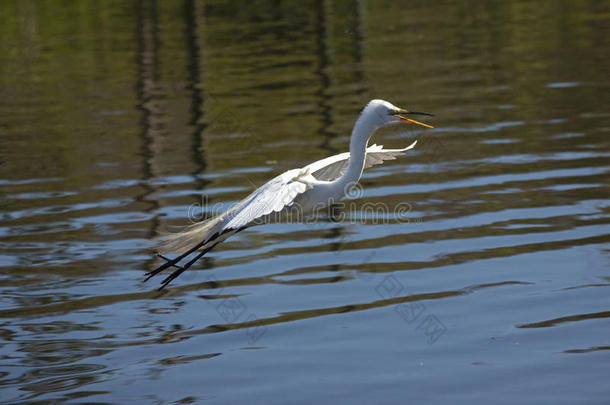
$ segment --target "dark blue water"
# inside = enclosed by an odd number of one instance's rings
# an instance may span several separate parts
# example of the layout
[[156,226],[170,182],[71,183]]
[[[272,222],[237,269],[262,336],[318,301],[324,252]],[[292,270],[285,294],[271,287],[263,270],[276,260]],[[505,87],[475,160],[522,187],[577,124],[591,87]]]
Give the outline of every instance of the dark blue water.
[[[406,6],[393,2],[263,2],[246,6],[204,1],[164,2],[144,0],[131,2],[8,1],[0,3],[0,380],[0,402],[13,403],[315,403],[607,403],[610,366],[610,248],[608,48],[608,8],[601,2],[414,3]],[[152,252],[156,237],[230,205],[278,173],[347,150],[351,128],[361,108],[372,98],[383,98],[406,108],[435,113],[433,131],[404,127],[381,130],[371,141],[396,149],[420,141],[407,156],[367,170],[361,181],[363,191],[345,203],[340,217],[254,227],[231,238],[160,293],[156,279],[143,283],[143,274],[159,265]],[[367,209],[368,204],[408,208],[399,216]]]

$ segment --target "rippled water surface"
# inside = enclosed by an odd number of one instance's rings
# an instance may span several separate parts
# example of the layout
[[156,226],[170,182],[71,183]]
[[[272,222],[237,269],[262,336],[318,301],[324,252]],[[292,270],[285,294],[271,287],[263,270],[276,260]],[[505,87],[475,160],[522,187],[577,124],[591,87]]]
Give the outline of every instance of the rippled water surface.
[[[0,7],[0,402],[210,403],[606,403],[610,388],[610,202],[609,183],[610,139],[609,65],[610,9],[599,1],[413,2],[408,6],[388,1],[257,2],[248,6],[218,1],[1,1]],[[252,227],[226,242],[160,293],[157,278],[143,284],[143,274],[160,264],[152,253],[156,237],[232,203],[278,173],[347,150],[351,128],[361,108],[372,98],[384,98],[400,106],[435,113],[433,131],[404,126],[378,131],[372,142],[396,148],[420,141],[407,156],[367,170],[361,181],[364,191],[339,208],[338,217],[322,217],[314,223],[286,223]],[[408,207],[399,217],[364,206]]]

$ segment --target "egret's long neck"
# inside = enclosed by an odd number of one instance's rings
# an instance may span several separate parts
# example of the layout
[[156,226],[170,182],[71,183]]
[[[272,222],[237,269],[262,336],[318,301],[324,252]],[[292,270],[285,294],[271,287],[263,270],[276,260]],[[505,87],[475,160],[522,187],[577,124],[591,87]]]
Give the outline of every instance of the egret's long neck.
[[350,142],[350,154],[348,167],[344,174],[337,180],[343,184],[357,183],[363,171],[365,161],[367,144],[370,137],[377,128],[375,124],[363,114],[358,119],[353,129]]

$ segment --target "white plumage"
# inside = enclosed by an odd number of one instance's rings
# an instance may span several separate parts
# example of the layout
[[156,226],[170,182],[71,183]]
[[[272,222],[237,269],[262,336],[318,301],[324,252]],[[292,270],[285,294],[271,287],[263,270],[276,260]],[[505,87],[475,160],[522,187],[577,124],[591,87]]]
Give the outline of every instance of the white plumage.
[[[248,226],[258,223],[264,223],[271,216],[289,210],[299,210],[303,214],[311,210],[314,206],[327,205],[344,197],[351,187],[357,183],[363,170],[400,156],[415,146],[417,141],[402,149],[383,149],[382,145],[374,145],[367,147],[368,140],[377,128],[401,122],[405,122],[432,128],[428,125],[403,116],[407,114],[432,114],[412,112],[394,106],[388,102],[381,100],[372,100],[362,112],[352,132],[350,143],[350,151],[332,156],[312,163],[302,168],[289,170],[270,180],[220,215],[189,227],[181,232],[164,237],[159,245],[160,250],[170,252],[185,252],[173,259],[160,256],[167,261],[149,274],[147,280],[170,266],[178,268],[162,281],[161,289],[183,272],[202,256],[225,239]],[[198,252],[195,258],[181,266],[176,264],[194,252]]]
[[[319,180],[333,181],[341,176],[347,168],[349,160],[350,152],[345,152],[315,162],[307,166],[311,171],[313,176]],[[365,163],[363,169],[365,170],[373,166],[381,164],[387,160],[393,160],[413,148],[418,141],[414,141],[411,145],[402,149],[383,149],[383,145],[378,145],[374,144],[366,149]]]

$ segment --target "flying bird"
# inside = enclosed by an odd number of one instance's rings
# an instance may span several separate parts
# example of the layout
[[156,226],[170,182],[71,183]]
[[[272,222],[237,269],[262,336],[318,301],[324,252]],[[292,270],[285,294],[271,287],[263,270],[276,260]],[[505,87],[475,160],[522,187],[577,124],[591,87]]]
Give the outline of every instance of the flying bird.
[[[288,211],[298,209],[300,213],[309,212],[317,207],[330,205],[346,196],[357,183],[364,169],[380,164],[384,161],[394,159],[414,147],[417,141],[402,149],[386,149],[377,145],[367,146],[370,138],[378,128],[401,123],[408,123],[430,128],[434,127],[407,117],[407,115],[421,115],[432,116],[433,114],[406,110],[395,106],[387,101],[376,99],[369,102],[362,111],[352,131],[350,142],[349,151],[320,160],[301,168],[289,170],[268,181],[249,195],[221,214],[188,227],[184,231],[166,236],[160,243],[160,248],[165,251],[184,252],[172,259],[159,254],[165,262],[154,270],[145,274],[147,280],[164,270],[171,267],[176,269],[161,281],[160,290],[185,271],[209,251],[232,235],[254,224],[265,223],[266,219]],[[190,254],[195,254],[193,258],[185,261]]]

